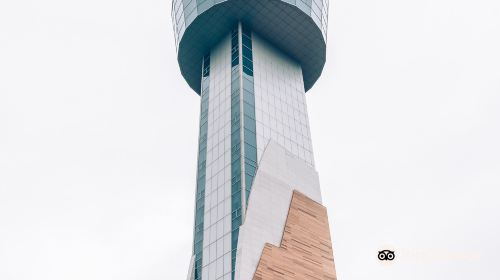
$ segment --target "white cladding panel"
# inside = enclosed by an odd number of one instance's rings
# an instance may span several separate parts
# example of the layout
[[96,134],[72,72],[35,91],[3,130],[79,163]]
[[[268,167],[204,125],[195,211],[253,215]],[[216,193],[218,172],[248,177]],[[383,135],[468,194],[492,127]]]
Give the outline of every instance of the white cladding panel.
[[293,190],[297,190],[321,204],[321,194],[317,172],[309,165],[289,152],[282,146],[270,141],[263,154],[254,181],[244,222],[240,229],[237,256],[235,280],[251,280],[254,274],[261,256],[265,243],[269,243],[279,247],[282,236],[292,196]]
[[310,133],[302,71],[300,65],[262,39],[254,33],[252,37],[254,76],[254,84],[258,158],[259,160],[267,143],[271,138],[308,164],[314,167],[314,161]]

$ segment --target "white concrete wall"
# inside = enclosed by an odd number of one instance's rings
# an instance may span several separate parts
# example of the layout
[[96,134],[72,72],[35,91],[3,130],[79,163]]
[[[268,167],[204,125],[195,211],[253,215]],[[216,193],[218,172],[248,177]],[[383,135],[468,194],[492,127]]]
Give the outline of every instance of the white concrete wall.
[[273,141],[270,141],[263,153],[254,181],[244,222],[240,229],[238,245],[235,280],[248,280],[252,279],[265,244],[269,243],[279,247],[282,236],[292,196],[293,190],[297,190],[321,204],[321,195],[318,175],[314,168]]

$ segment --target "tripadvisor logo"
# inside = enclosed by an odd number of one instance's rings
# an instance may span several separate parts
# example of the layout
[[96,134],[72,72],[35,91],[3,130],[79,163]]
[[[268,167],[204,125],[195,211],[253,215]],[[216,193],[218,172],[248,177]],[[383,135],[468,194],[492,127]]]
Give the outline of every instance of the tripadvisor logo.
[[382,261],[390,261],[394,260],[395,256],[395,255],[394,251],[386,250],[381,250],[383,251],[378,251],[378,259]]

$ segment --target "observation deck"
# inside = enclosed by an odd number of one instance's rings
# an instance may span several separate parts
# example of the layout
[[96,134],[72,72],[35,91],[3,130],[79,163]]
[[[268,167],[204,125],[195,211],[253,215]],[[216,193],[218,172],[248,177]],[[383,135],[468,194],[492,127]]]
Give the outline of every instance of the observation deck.
[[179,66],[183,76],[191,88],[200,95],[201,81],[202,59],[224,36],[228,35],[236,23],[240,21],[284,53],[301,64],[304,82],[305,91],[309,91],[320,76],[326,60],[327,24],[328,0],[173,0],[172,14]]

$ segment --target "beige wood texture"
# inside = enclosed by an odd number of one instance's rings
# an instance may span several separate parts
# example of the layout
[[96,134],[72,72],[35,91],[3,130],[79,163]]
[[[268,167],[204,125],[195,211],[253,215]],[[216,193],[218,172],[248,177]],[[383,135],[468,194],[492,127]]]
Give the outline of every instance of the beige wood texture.
[[263,251],[253,279],[256,280],[269,280],[273,279],[286,280],[313,279],[336,280],[336,274],[326,208],[320,204],[310,199],[301,193],[294,191],[290,205],[283,236],[280,247],[277,247],[270,244],[266,244]]

